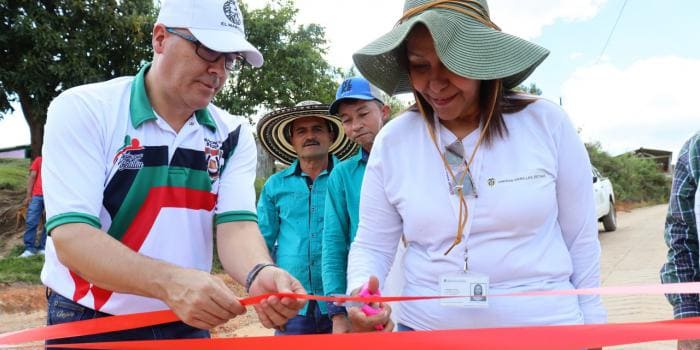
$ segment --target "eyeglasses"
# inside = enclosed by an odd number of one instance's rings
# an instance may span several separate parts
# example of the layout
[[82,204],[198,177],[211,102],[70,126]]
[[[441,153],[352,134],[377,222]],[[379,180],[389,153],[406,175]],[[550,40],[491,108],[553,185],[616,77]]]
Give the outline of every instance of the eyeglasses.
[[242,55],[238,53],[224,53],[212,50],[203,45],[201,42],[191,35],[175,31],[176,28],[166,27],[166,31],[192,43],[196,46],[195,53],[202,59],[208,62],[213,63],[218,61],[223,55],[225,64],[225,69],[231,72],[240,70],[245,65],[246,61]]

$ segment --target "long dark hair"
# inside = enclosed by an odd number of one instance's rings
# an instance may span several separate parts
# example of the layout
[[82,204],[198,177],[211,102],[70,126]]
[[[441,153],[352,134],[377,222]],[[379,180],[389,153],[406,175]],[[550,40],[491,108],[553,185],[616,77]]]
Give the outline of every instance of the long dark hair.
[[[497,138],[506,138],[508,133],[503,114],[509,114],[518,112],[524,109],[530,104],[536,101],[537,97],[525,94],[512,90],[504,91],[501,79],[495,80],[482,80],[479,93],[480,117],[480,125],[486,125],[484,140],[488,146]],[[420,111],[418,104],[419,102],[425,114],[423,117],[432,125],[434,111],[420,93],[416,92],[417,102],[409,109],[415,111]],[[490,115],[491,120],[487,123]]]

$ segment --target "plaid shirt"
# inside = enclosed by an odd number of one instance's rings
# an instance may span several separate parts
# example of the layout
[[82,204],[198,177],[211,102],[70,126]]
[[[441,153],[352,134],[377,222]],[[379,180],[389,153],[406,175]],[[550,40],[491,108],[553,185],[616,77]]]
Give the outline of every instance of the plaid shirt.
[[[669,248],[667,256],[668,261],[664,264],[661,270],[661,279],[663,283],[692,282],[700,281],[700,262],[698,236],[698,230],[696,216],[700,214],[700,203],[695,203],[696,196],[699,192],[698,184],[700,179],[700,132],[686,142],[680,152],[675,171],[665,228],[665,241]],[[700,315],[700,301],[697,294],[671,294],[666,296],[673,306],[675,318],[695,317]]]

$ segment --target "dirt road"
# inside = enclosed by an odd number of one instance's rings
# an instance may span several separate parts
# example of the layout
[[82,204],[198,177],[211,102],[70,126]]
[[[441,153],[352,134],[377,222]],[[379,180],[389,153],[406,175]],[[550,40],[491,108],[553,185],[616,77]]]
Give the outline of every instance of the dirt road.
[[[617,231],[610,233],[600,232],[600,238],[602,247],[601,268],[601,278],[604,286],[650,284],[659,282],[658,272],[661,265],[665,260],[666,248],[663,239],[663,226],[666,210],[665,204],[619,213]],[[622,296],[604,297],[603,301],[608,310],[610,322],[650,321],[672,318],[672,309],[663,296]],[[0,332],[38,326],[45,322],[43,309],[18,307],[14,309],[3,308],[3,304],[12,304],[12,300],[28,299],[42,302],[43,290],[39,287],[25,287],[0,288]],[[229,337],[234,336],[253,336],[271,335],[271,331],[260,327],[251,309],[249,315],[241,320],[234,320],[215,330],[215,336]],[[659,342],[607,348],[608,349],[675,349],[675,342]]]
[[[617,231],[608,233],[601,232],[599,236],[602,248],[601,265],[601,280],[603,286],[610,286],[650,284],[659,283],[659,269],[665,261],[667,249],[663,239],[663,229],[667,206],[659,205],[634,210],[628,213],[619,213]],[[627,296],[603,296],[603,301],[608,311],[609,323],[627,322],[654,321],[672,318],[672,308],[663,295],[644,296],[631,295]],[[675,349],[675,342],[657,342],[606,348],[607,349],[646,349],[650,350]]]

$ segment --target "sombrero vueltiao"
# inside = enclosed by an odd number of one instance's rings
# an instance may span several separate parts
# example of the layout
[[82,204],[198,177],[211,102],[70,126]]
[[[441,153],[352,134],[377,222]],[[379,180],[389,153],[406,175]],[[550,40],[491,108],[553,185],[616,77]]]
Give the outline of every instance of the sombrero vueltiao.
[[463,77],[480,80],[502,79],[504,88],[510,89],[523,82],[550,53],[547,49],[518,37],[502,32],[490,19],[487,0],[407,0],[404,5],[404,15],[396,26],[388,33],[375,40],[357,52],[353,56],[354,63],[363,76],[379,88],[392,95],[412,91],[407,70],[404,65],[404,43],[407,35],[416,24],[421,23],[427,27],[433,38],[437,54],[444,65],[451,71]]
[[338,117],[333,115],[329,115],[329,105],[314,101],[303,101],[292,107],[276,110],[267,114],[261,118],[257,125],[257,133],[263,147],[276,159],[286,165],[290,165],[297,157],[296,152],[289,139],[291,122],[296,119],[304,117],[319,117],[329,121],[329,125],[334,133],[337,136],[330,146],[329,151],[341,160],[345,159],[356,153],[358,145],[349,139],[343,130],[342,123]]

